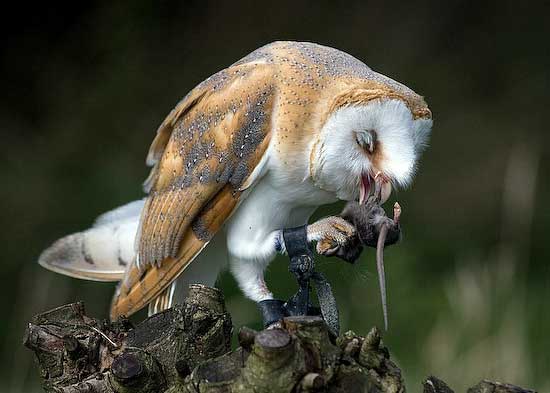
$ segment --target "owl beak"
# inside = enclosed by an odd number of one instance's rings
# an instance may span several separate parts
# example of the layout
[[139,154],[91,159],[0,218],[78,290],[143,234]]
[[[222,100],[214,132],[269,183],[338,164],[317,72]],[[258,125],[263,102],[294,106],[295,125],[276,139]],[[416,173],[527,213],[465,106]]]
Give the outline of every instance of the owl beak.
[[391,181],[390,183],[389,179],[380,172],[378,172],[375,176],[374,178],[376,186],[380,189],[380,203],[383,204],[388,200],[392,190]]
[[380,205],[386,202],[391,194],[392,188],[391,183],[387,177],[383,174],[381,172],[377,172],[373,178],[370,174],[362,174],[360,183],[359,202],[360,204],[364,204],[369,196],[374,184],[374,191],[375,195],[379,195],[380,201]]
[[360,187],[359,204],[364,204],[370,192],[371,186],[371,176],[368,174],[362,174],[360,183]]

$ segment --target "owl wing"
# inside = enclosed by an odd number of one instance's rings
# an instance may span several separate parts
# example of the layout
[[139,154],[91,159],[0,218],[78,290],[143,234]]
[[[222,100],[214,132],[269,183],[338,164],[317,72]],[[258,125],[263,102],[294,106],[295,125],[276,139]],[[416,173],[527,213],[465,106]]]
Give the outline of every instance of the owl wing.
[[243,196],[242,192],[256,180],[266,160],[266,150],[270,140],[274,88],[270,77],[272,73],[266,64],[247,63],[235,65],[214,75],[198,86],[176,106],[161,125],[153,142],[146,162],[154,167],[144,185],[149,194],[142,213],[136,242],[137,252],[136,260],[129,267],[115,294],[111,308],[111,318],[134,313],[161,295],[201,251],[233,212]]

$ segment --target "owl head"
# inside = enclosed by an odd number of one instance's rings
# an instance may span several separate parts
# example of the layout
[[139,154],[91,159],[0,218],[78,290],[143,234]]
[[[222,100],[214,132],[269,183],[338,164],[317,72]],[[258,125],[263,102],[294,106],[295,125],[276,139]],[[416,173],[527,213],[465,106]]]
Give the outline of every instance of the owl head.
[[378,182],[381,189],[382,203],[386,201],[391,194],[392,188],[409,186],[415,173],[419,157],[427,145],[432,125],[431,113],[425,104],[418,107],[412,106],[407,100],[397,96],[388,95],[370,99],[359,99],[350,104],[338,106],[331,111],[322,127],[318,141],[313,147],[310,172],[315,185],[324,190],[335,194],[339,200],[358,200],[363,203]]

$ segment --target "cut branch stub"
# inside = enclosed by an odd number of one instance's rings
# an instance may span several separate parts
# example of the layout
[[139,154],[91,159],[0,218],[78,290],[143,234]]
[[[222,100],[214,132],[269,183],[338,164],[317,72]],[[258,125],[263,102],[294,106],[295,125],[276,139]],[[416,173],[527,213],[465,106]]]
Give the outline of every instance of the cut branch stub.
[[156,360],[147,352],[137,348],[127,348],[120,354],[115,357],[111,365],[110,382],[112,387],[115,392],[133,393],[146,393],[161,392],[166,389],[166,381],[160,366]]
[[510,384],[497,382],[487,381],[482,381],[475,386],[469,389],[468,388],[468,393],[536,393],[535,391],[527,389],[517,386]]
[[245,350],[250,351],[255,340],[255,338],[258,333],[258,332],[254,330],[247,327],[241,327],[239,330],[238,335],[238,339],[240,346],[244,348]]
[[445,382],[433,376],[429,376],[423,383],[423,393],[454,393]]
[[256,334],[254,342],[253,353],[258,356],[265,359],[285,359],[287,355],[292,352],[290,335],[285,331],[281,329],[273,329],[271,330],[265,330]]
[[188,297],[186,300],[186,304],[204,308],[216,313],[226,313],[224,298],[222,293],[219,289],[210,287],[200,284],[191,284],[189,287],[189,292]]
[[310,391],[315,391],[319,390],[324,387],[325,383],[324,377],[321,375],[317,373],[309,373],[305,375],[301,381],[300,385],[303,390]]
[[119,381],[126,384],[131,380],[139,378],[139,376],[143,374],[144,367],[142,361],[135,355],[131,353],[123,353],[115,358],[111,367],[111,370],[114,377]]
[[333,366],[337,361],[341,353],[331,340],[327,327],[322,318],[315,316],[295,316],[293,317],[288,317],[284,319],[284,325],[287,330],[298,338],[302,347],[306,354],[308,362],[316,372],[322,369],[325,369],[327,379],[331,379],[335,370]]
[[372,368],[379,368],[383,362],[386,357],[386,353],[381,346],[381,337],[378,328],[373,327],[367,335],[364,340],[361,346],[358,359],[359,363],[367,367]]
[[256,335],[252,351],[247,359],[241,372],[241,381],[242,385],[247,386],[248,391],[255,391],[259,393],[284,392],[290,392],[296,386],[300,379],[306,372],[305,358],[300,347],[285,330],[279,329],[273,329],[260,332]]
[[315,347],[319,351],[323,349],[327,344],[330,345],[332,344],[329,336],[327,327],[322,318],[317,316],[294,316],[285,318],[283,322],[285,328],[290,333],[299,338],[302,342]]

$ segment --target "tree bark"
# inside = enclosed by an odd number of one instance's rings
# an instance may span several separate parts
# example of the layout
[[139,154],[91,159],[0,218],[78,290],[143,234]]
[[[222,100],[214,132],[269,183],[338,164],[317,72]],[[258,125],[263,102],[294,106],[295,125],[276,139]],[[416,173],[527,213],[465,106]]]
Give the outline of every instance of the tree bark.
[[[350,331],[336,338],[330,335],[323,320],[317,317],[289,317],[284,320],[281,328],[257,331],[244,327],[238,332],[239,348],[231,351],[232,324],[221,293],[216,289],[200,285],[192,285],[185,303],[150,317],[135,327],[126,319],[111,323],[87,317],[82,303],[74,303],[37,315],[28,326],[23,343],[35,353],[45,392],[82,393],[140,393],[163,392],[168,393],[277,392],[344,392],[399,393],[405,392],[404,382],[399,368],[391,361],[388,349],[383,345],[379,331],[374,327],[364,338]],[[483,381],[467,393],[533,393],[519,387]],[[448,393],[453,391],[444,383],[433,376],[424,381],[424,393]]]

